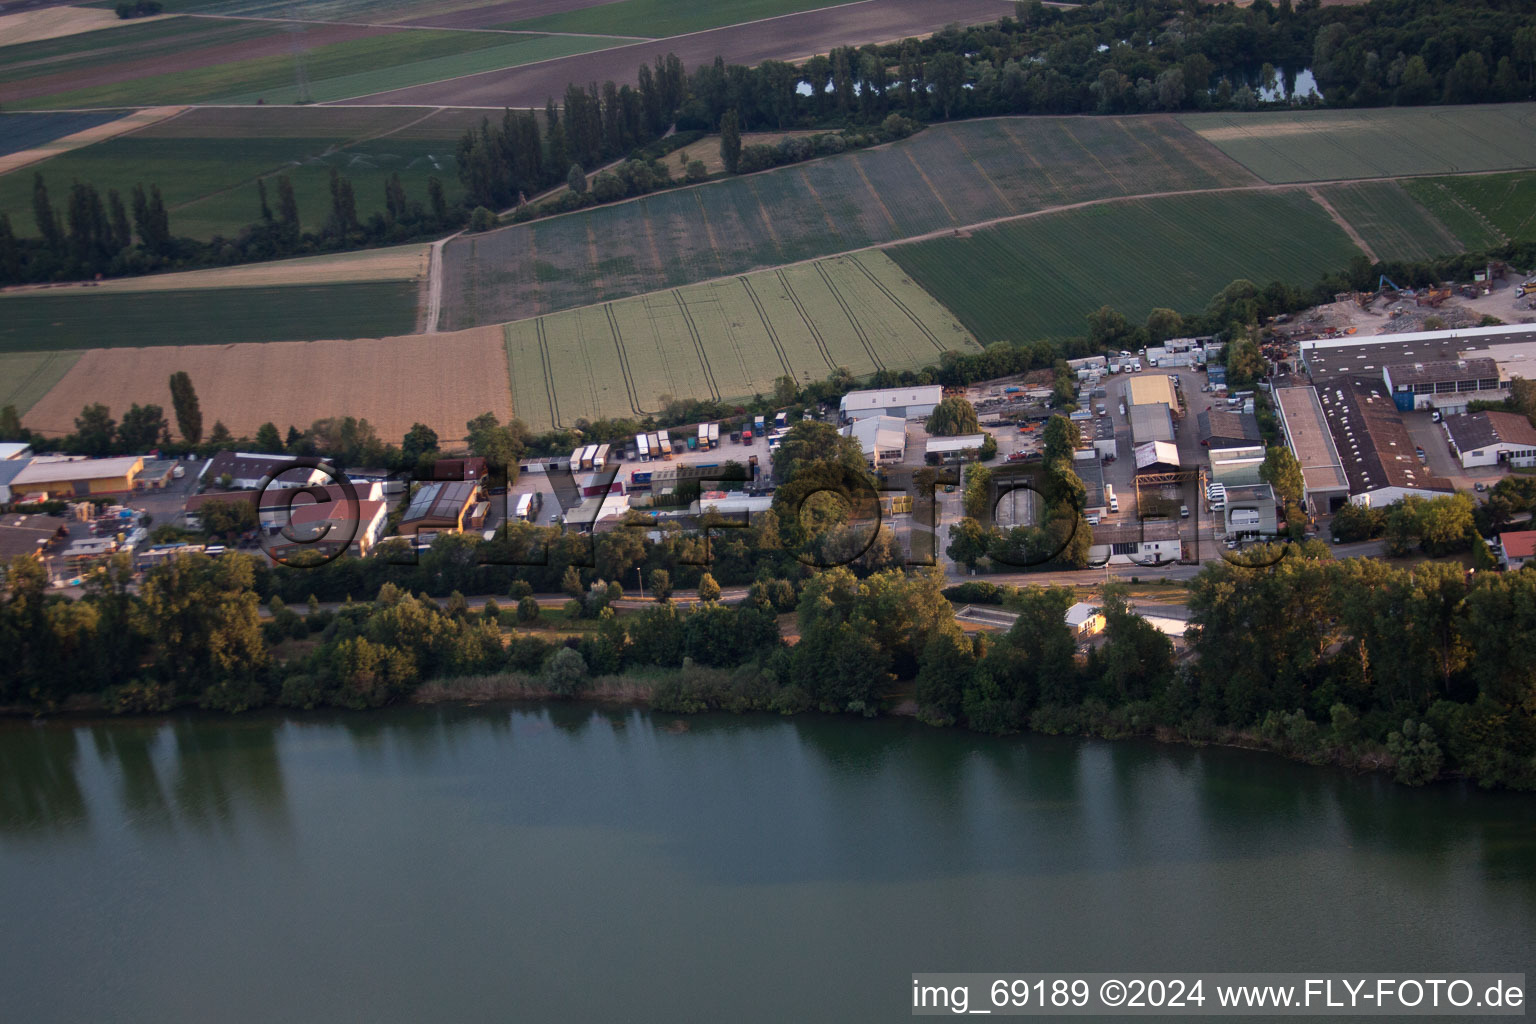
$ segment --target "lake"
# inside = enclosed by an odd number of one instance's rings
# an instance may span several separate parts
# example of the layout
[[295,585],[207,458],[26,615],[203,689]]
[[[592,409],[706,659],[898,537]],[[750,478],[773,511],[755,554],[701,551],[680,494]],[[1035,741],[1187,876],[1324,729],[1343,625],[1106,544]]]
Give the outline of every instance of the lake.
[[712,716],[682,720],[626,709],[534,705],[400,709],[370,714],[0,723],[0,1017],[18,1021],[850,1021],[906,1019],[912,971],[1296,971],[1527,970],[1536,944],[1536,798],[1448,784],[1423,791],[1244,751],[1030,737],[996,739],[904,721]]

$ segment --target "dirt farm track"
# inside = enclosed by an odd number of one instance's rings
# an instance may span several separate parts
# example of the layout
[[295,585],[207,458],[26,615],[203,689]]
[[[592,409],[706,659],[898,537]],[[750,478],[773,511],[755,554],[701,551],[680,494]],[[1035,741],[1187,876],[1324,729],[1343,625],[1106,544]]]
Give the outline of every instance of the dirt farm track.
[[91,350],[27,413],[28,426],[52,434],[69,432],[83,405],[100,401],[117,417],[133,403],[158,403],[170,414],[169,376],[178,371],[188,372],[198,393],[206,431],[221,420],[235,436],[254,436],[261,424],[270,420],[285,432],[290,425],[304,428],[318,418],[350,415],[368,419],[383,440],[397,443],[416,421],[423,421],[446,440],[463,437],[466,421],[489,410],[504,419],[511,417],[511,395],[502,328],[492,327],[449,333],[376,339]]
[[606,80],[634,84],[639,64],[652,62],[658,53],[675,53],[689,70],[720,56],[728,63],[754,65],[768,59],[797,60],[843,45],[855,45],[929,34],[951,23],[972,24],[993,21],[1014,11],[1013,3],[1000,0],[861,0],[841,6],[783,16],[768,22],[747,23],[614,48],[361,97],[347,103],[488,107],[540,107],[551,97],[562,96],[568,83]]

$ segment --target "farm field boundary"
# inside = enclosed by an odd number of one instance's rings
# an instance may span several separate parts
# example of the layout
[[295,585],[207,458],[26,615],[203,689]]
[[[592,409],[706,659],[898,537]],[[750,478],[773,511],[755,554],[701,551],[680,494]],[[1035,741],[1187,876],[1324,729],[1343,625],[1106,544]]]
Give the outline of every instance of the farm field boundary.
[[1178,121],[1270,183],[1288,183],[1509,170],[1536,166],[1536,102],[1461,106],[1178,115]]
[[29,352],[25,353],[0,353],[0,407],[14,406],[19,415],[25,416],[33,406],[66,375],[80,357],[80,352]]
[[787,373],[802,383],[820,379],[841,366],[862,377],[881,369],[914,369],[934,363],[946,349],[976,351],[977,345],[958,320],[881,252],[862,253],[663,291],[505,324],[503,331],[514,412],[535,430],[573,426],[578,419],[639,418],[661,412],[669,398],[743,399],[771,390],[774,380]]
[[25,425],[51,435],[72,430],[74,419],[86,403],[102,402],[117,416],[132,403],[154,402],[170,410],[169,375],[182,370],[191,375],[207,425],[219,419],[237,436],[252,437],[263,422],[305,428],[317,418],[349,415],[368,420],[385,440],[399,441],[415,422],[426,423],[446,441],[463,438],[467,421],[489,410],[504,419],[511,415],[506,364],[500,328],[446,334],[343,340],[125,349],[94,349],[78,355],[78,360],[31,410]]
[[1309,284],[1323,268],[1341,266],[1360,251],[1323,209],[1300,190],[1273,190],[1130,200],[1040,215],[974,231],[968,237],[940,238],[891,247],[883,250],[936,300],[955,313],[981,344],[1084,335],[1086,314],[1108,303],[1136,322],[1154,308],[1199,309],[1234,278],[1246,277],[1262,285],[1276,279]]
[[[0,133],[10,122],[32,120],[46,122],[56,118],[74,118],[86,123],[66,134],[50,137],[7,152],[0,152],[0,175],[79,149],[117,137],[140,131],[182,113],[186,107],[171,106],[149,108],[128,113],[117,111],[98,114],[28,114],[20,113],[5,115],[0,123]],[[0,151],[7,147],[0,139]]]
[[934,126],[903,142],[569,214],[454,239],[444,248],[444,328],[452,329],[517,319],[841,253],[1051,207],[1148,191],[1175,191],[1259,185],[1253,175],[1165,115],[1130,118],[1019,118],[989,119]]

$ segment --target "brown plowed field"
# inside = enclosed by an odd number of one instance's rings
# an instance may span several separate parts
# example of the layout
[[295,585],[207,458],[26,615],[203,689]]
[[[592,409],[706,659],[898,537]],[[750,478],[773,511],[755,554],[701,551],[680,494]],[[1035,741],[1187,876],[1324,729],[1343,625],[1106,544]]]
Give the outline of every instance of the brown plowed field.
[[219,419],[237,436],[253,436],[263,422],[272,421],[284,432],[290,424],[303,429],[318,418],[349,415],[368,419],[383,439],[397,444],[415,422],[425,423],[445,438],[462,438],[467,420],[489,410],[504,419],[511,417],[511,394],[502,328],[492,327],[450,333],[356,340],[90,350],[30,411],[27,420],[45,430],[56,424],[65,430],[86,403],[103,402],[118,416],[133,403],[153,402],[170,411],[169,376],[178,371],[188,371],[199,395],[206,431]]
[[937,4],[929,0],[865,0],[840,7],[784,16],[767,23],[750,23],[614,48],[353,99],[344,103],[503,107],[542,107],[548,97],[562,95],[567,84],[606,80],[634,84],[638,65],[652,62],[658,53],[675,53],[689,70],[720,56],[728,63],[756,64],[769,59],[797,60],[838,47],[931,34],[949,23],[985,23],[1013,13],[1013,5],[1002,0],[948,0]]
[[[17,101],[176,72],[221,65],[254,58],[289,55],[293,48],[293,37],[275,24],[271,34],[228,44],[193,48],[182,52],[126,61],[104,61],[93,71],[73,70],[0,84],[0,102]],[[394,29],[315,23],[306,25],[302,43],[308,49],[339,42],[382,34]]]

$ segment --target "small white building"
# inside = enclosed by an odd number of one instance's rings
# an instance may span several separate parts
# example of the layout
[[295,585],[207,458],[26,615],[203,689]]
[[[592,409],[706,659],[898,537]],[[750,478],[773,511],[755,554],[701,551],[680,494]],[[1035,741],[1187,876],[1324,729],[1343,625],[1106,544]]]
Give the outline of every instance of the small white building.
[[906,437],[906,422],[898,417],[881,415],[856,419],[844,429],[845,435],[853,438],[859,442],[867,462],[873,467],[900,462],[905,457]]
[[987,435],[982,433],[947,437],[930,437],[925,444],[925,460],[931,464],[975,457],[975,453],[984,445]]
[[841,399],[839,410],[841,418],[846,421],[878,416],[887,416],[907,420],[927,418],[943,399],[943,388],[939,385],[918,386],[849,392]]
[[1078,601],[1065,612],[1065,623],[1077,638],[1082,639],[1099,633],[1105,627],[1105,619],[1098,606]]
[[1518,467],[1536,466],[1536,430],[1525,417],[1516,413],[1499,411],[1474,412],[1444,416],[1443,425],[1451,446],[1464,468],[1495,466],[1502,463]]
[[227,476],[229,490],[255,490],[268,475],[274,477],[272,488],[290,488],[326,483],[332,479],[318,467],[293,465],[298,457],[292,455],[222,451],[203,463],[199,476],[199,485],[207,488]]

